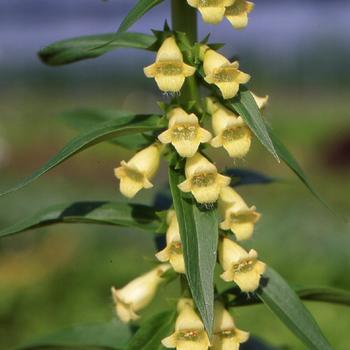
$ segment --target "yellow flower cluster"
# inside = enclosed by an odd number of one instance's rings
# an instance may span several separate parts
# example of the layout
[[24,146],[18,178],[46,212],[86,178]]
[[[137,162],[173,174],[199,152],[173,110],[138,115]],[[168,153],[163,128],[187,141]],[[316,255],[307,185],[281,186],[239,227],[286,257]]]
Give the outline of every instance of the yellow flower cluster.
[[248,24],[248,14],[252,11],[254,7],[254,3],[244,0],[187,0],[188,4],[193,7],[197,8],[201,14],[204,21],[211,24],[217,24],[221,22],[224,17],[230,22],[235,29],[241,29],[245,28]]

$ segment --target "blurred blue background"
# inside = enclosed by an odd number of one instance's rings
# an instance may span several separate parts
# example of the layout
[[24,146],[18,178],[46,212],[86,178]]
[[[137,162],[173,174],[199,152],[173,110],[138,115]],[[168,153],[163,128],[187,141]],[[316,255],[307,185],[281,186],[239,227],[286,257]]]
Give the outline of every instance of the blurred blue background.
[[[165,99],[157,90],[153,81],[143,77],[142,68],[153,61],[155,54],[129,50],[118,50],[97,59],[57,68],[46,67],[36,58],[37,51],[55,41],[70,37],[116,31],[123,17],[136,1],[61,0],[57,2],[38,0],[1,0],[0,8],[0,188],[4,188],[30,173],[49,158],[77,133],[57,119],[57,113],[75,107],[101,107],[125,109],[143,113],[158,111],[156,101]],[[314,184],[338,212],[348,215],[350,207],[350,127],[349,123],[350,77],[350,1],[297,1],[257,0],[247,30],[237,32],[227,22],[217,26],[205,25],[199,20],[201,38],[211,31],[211,41],[228,43],[222,51],[228,56],[238,56],[243,70],[253,75],[250,87],[258,94],[272,96],[266,117],[276,132],[296,156]],[[109,292],[110,285],[120,286],[152,266],[153,236],[138,231],[79,225],[64,225],[35,231],[0,241],[0,348],[4,349],[71,324],[111,319],[113,312]],[[243,187],[239,189],[249,204],[255,204],[263,215],[253,241],[248,244],[258,250],[262,259],[274,267],[294,285],[325,285],[349,289],[350,255],[349,227],[322,207],[283,165],[278,165],[256,141],[245,161],[231,163],[222,152],[217,152],[219,165],[254,168],[268,174],[283,177],[286,181],[275,185]],[[4,227],[49,205],[79,200],[122,200],[112,170],[121,160],[130,157],[130,152],[104,144],[78,155],[24,190],[0,199],[0,227]],[[290,349],[304,349],[302,344],[262,306],[234,310],[239,326],[279,347],[290,345]],[[348,349],[349,308],[315,303],[307,303],[335,349]],[[150,33],[150,29],[160,29],[169,14],[168,0],[147,15],[130,30]],[[157,189],[155,185],[155,190],[147,191],[135,198],[135,202],[151,203]],[[158,189],[167,182],[164,165],[155,179]],[[160,292],[169,304],[174,286]]]

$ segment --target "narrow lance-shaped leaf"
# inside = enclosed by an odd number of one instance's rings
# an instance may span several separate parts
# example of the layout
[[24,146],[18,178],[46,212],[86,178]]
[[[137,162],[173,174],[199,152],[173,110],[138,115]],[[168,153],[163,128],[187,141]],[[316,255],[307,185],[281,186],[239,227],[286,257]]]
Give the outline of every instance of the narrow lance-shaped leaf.
[[33,229],[63,223],[86,223],[108,225],[113,225],[127,227],[136,227],[143,230],[153,232],[157,232],[161,225],[161,221],[154,208],[143,205],[126,203],[108,202],[78,202],[70,204],[61,204],[50,207],[34,215],[7,228],[0,230],[0,237],[4,237],[19,233]]
[[83,36],[64,40],[56,42],[42,49],[38,54],[41,60],[46,64],[53,66],[63,65],[86,59],[95,58],[115,49],[122,48],[131,48],[149,50],[157,40],[154,36],[141,33],[107,33],[105,34]]
[[270,268],[269,267],[264,275],[267,279],[264,281],[264,286],[257,291],[258,296],[263,302],[309,349],[320,350],[331,350],[331,347],[311,314],[303,304],[297,295],[286,282],[277,272]]
[[163,350],[164,348],[161,342],[164,338],[170,335],[174,330],[175,323],[176,313],[175,311],[166,311],[155,315],[149,319],[144,321],[141,326],[136,333],[132,338],[127,347],[127,350]]
[[[82,132],[84,132],[103,123],[119,119],[121,117],[134,115],[133,113],[125,111],[112,110],[100,109],[83,108],[66,111],[61,113],[57,116],[70,126]],[[137,134],[123,136],[107,141],[109,142],[128,149],[137,149],[145,147],[152,143],[151,136],[139,133]]]
[[279,161],[279,157],[276,151],[273,143],[271,139],[264,121],[260,111],[252,95],[248,89],[242,86],[240,90],[236,97],[226,102],[224,102],[227,107],[236,112],[241,116],[252,131],[258,139],[275,158]]
[[169,168],[169,181],[173,199],[174,206],[179,224],[187,277],[188,281],[194,301],[198,309],[208,333],[211,334],[213,323],[214,281],[214,270],[217,258],[218,230],[218,215],[215,207],[209,208],[200,208],[194,199],[180,191],[177,185],[184,180],[184,176],[173,169]]
[[154,7],[158,5],[164,1],[165,0],[138,0],[136,4],[130,11],[124,19],[118,29],[118,33],[123,32],[127,30],[138,20],[146,13]]
[[24,345],[18,347],[17,350],[22,350],[50,348],[65,348],[70,349],[75,348],[84,349],[88,348],[99,349],[103,349],[122,350],[126,348],[127,343],[131,337],[131,332],[129,327],[117,320],[113,320],[112,322],[92,325],[85,325],[68,328]]
[[79,152],[101,142],[120,136],[150,131],[160,129],[165,126],[159,117],[154,115],[141,115],[137,116],[131,116],[120,118],[117,120],[106,123],[90,130],[78,136],[67,144],[67,145],[45,164],[31,175],[18,183],[11,188],[0,193],[0,196],[13,192],[25,186],[63,162]]

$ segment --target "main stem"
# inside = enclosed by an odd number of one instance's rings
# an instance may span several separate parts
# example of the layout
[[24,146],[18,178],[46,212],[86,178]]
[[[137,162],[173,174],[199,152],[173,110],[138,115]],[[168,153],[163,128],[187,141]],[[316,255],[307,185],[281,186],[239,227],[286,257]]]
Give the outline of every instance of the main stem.
[[[171,0],[172,27],[173,31],[184,32],[187,36],[191,44],[194,44],[197,40],[197,13],[196,9],[189,6],[185,0]],[[191,76],[193,77],[186,78],[186,80],[179,97],[179,103],[186,103],[190,101],[195,101],[199,102],[199,94],[197,81],[195,76]]]

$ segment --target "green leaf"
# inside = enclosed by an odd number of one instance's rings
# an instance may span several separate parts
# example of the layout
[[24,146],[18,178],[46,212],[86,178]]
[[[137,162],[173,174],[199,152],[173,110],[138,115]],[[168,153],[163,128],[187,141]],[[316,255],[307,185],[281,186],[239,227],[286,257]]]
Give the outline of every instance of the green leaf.
[[63,223],[85,223],[109,225],[113,225],[127,227],[135,227],[147,231],[156,232],[161,225],[161,221],[154,208],[142,205],[128,203],[106,202],[78,202],[71,204],[56,205],[46,209],[33,216],[0,231],[0,237],[8,236],[29,230],[46,226]]
[[187,279],[191,290],[192,296],[201,316],[208,333],[212,334],[213,318],[214,286],[214,270],[217,258],[216,254],[218,241],[218,216],[216,207],[208,208],[200,207],[193,198],[185,194],[179,190],[177,185],[185,179],[183,175],[169,167],[169,181],[176,213],[179,224],[185,262]]
[[56,42],[42,49],[38,54],[41,60],[46,64],[53,66],[63,65],[86,59],[95,58],[118,48],[130,48],[150,50],[152,46],[156,41],[155,36],[138,33],[107,33],[105,34],[95,35],[72,38]]
[[269,129],[269,134],[272,140],[276,150],[279,156],[285,163],[297,176],[315,197],[327,208],[335,215],[337,215],[327,202],[321,197],[313,187],[306,176],[304,172],[296,160],[293,156],[284,145],[273,133],[271,129]]
[[[63,112],[57,116],[64,121],[68,125],[82,132],[97,126],[102,123],[119,119],[121,117],[128,116],[132,116],[133,113],[125,111],[100,109],[82,108]],[[137,149],[142,148],[147,146],[151,143],[150,138],[151,135],[137,134],[132,135],[122,136],[115,139],[110,140],[109,142],[128,149]]]
[[127,347],[127,350],[161,350],[166,349],[161,345],[161,340],[172,334],[174,331],[175,324],[176,312],[172,311],[166,311],[155,315],[149,319],[143,322],[141,326],[131,340]]
[[244,120],[249,127],[258,139],[275,158],[279,161],[279,157],[276,151],[273,143],[271,139],[264,121],[260,111],[252,95],[248,89],[244,87],[241,87],[240,91],[235,98],[224,102],[224,103],[229,109],[233,110],[239,114]]
[[124,19],[118,29],[118,33],[124,32],[127,30],[138,20],[146,13],[154,7],[158,5],[164,1],[165,0],[138,0],[136,4],[130,11]]
[[264,286],[257,291],[258,296],[269,309],[295,334],[309,349],[322,350],[330,350],[331,347],[311,314],[303,304],[297,295],[286,282],[277,272],[270,268],[269,267],[264,275],[266,278]]
[[72,140],[52,158],[45,164],[31,175],[18,183],[11,188],[0,193],[0,196],[13,192],[27,185],[36,179],[74,155],[92,146],[104,141],[120,136],[156,130],[163,128],[165,125],[158,116],[152,115],[140,115],[136,116],[128,116],[98,126],[89,130]]
[[42,338],[38,340],[25,345],[23,345],[17,348],[19,350],[37,349],[54,347],[70,348],[75,347],[84,349],[89,348],[122,350],[126,348],[127,343],[131,336],[131,332],[128,326],[117,320],[111,321],[113,322],[72,327]]

